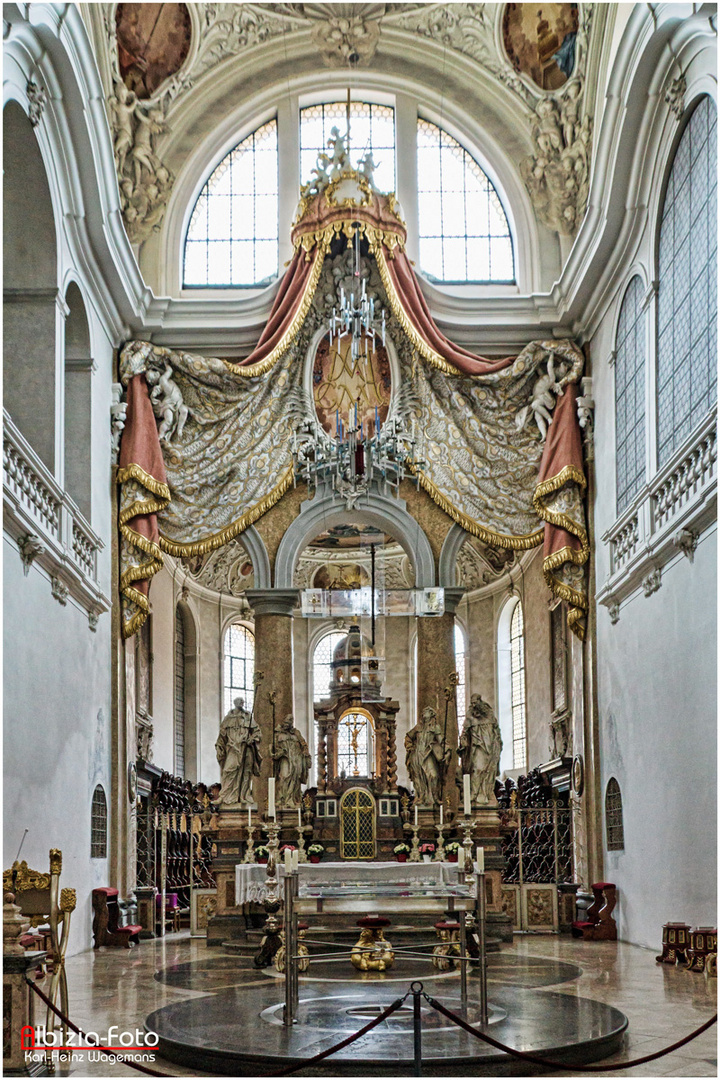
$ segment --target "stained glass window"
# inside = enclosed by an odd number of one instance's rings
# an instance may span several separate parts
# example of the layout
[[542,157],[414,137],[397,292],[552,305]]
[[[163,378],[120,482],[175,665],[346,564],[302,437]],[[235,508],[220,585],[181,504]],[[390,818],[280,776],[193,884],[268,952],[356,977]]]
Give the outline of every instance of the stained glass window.
[[174,731],[174,768],[176,776],[185,777],[185,625],[182,611],[178,605],[175,616],[175,672]]
[[247,287],[265,285],[278,271],[278,199],[279,195],[277,121],[273,119],[248,136],[225,157],[213,171],[199,195],[190,220],[185,243],[183,281],[184,287]]
[[717,154],[716,107],[709,97],[703,97],[693,112],[677,147],[667,186],[659,240],[657,352],[658,463],[663,464],[690,434],[717,400]]
[[224,654],[224,713],[229,712],[236,697],[244,698],[245,707],[248,711],[252,711],[254,692],[254,654],[255,642],[253,633],[241,624],[232,624],[225,633]]
[[607,850],[624,850],[624,834],[622,810],[622,799],[619,784],[615,778],[610,778],[607,785],[605,801]]
[[646,333],[643,306],[643,286],[639,276],[634,276],[627,288],[620,311],[616,339],[615,385],[617,497],[617,512],[622,512],[630,503],[643,484],[645,477],[645,387]]
[[373,770],[373,738],[372,721],[368,713],[357,711],[351,711],[344,714],[338,723],[337,748],[338,775],[342,777],[371,777]]
[[454,630],[454,644],[456,671],[459,677],[459,682],[456,691],[458,725],[462,728],[462,721],[466,714],[466,651],[465,636],[461,627],[456,622]]
[[513,247],[507,216],[493,184],[468,151],[445,131],[426,120],[419,119],[417,131],[418,193],[420,267],[429,278],[446,282],[515,282]]
[[518,601],[513,612],[510,629],[511,687],[512,728],[513,748],[513,768],[525,768],[527,763],[526,758],[526,727],[525,694],[524,639],[524,623],[521,603]]
[[97,785],[93,794],[91,812],[91,858],[107,858],[107,804],[104,790],[101,785]]
[[[361,102],[350,102],[350,160],[354,167],[367,152],[372,152],[375,166],[374,182],[379,191],[386,192],[395,192],[395,115],[393,107]],[[312,105],[300,110],[301,179],[304,184],[311,180],[317,157],[321,151],[327,152],[327,143],[333,127],[337,127],[339,134],[344,135],[347,129],[346,101]]]
[[332,675],[332,661],[335,648],[347,635],[342,632],[331,632],[322,637],[315,647],[313,658],[313,702],[319,702],[329,698]]

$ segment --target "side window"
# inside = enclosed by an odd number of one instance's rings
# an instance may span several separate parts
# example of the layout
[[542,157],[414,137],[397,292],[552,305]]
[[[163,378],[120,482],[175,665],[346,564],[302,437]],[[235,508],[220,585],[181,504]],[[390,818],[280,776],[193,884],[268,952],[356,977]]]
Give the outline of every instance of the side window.
[[622,799],[619,784],[613,776],[608,782],[606,790],[605,805],[607,850],[624,850],[624,841]]
[[627,288],[621,306],[616,336],[615,390],[617,510],[620,514],[630,503],[645,481],[645,391],[646,338],[643,305],[643,286],[639,276],[634,276]]
[[101,785],[97,785],[93,794],[91,812],[91,858],[107,858],[107,804],[104,790]]

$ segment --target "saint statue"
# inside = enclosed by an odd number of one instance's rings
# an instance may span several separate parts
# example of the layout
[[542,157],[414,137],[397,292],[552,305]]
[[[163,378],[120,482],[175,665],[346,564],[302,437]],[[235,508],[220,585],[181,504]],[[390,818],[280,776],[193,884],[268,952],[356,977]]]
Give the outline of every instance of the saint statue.
[[234,700],[234,706],[223,719],[215,746],[217,759],[221,767],[221,789],[216,801],[222,804],[252,804],[252,777],[260,775],[261,758],[259,747],[261,736],[260,728],[244,706],[244,699],[239,697]]
[[451,755],[450,749],[444,749],[443,727],[439,720],[435,709],[429,706],[423,710],[420,722],[405,735],[406,763],[409,777],[414,787],[416,802],[420,805],[435,805],[440,803],[442,795],[443,774]]
[[311,758],[306,741],[300,732],[294,727],[292,714],[288,714],[280,724],[275,736],[274,759],[274,773],[276,780],[276,800],[278,808],[288,809],[299,807],[301,798],[301,785],[307,783],[311,762]]
[[495,802],[494,789],[502,748],[502,741],[499,725],[491,707],[478,693],[471,696],[470,711],[466,718],[458,749],[463,773],[468,773],[471,778],[470,782],[471,800],[473,804],[487,804]]

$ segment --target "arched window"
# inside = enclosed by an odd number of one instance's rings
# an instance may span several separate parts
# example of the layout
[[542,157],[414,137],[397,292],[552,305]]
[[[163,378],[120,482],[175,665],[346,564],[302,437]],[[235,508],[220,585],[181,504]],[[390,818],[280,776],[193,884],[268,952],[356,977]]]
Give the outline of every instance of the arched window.
[[242,624],[234,623],[226,630],[224,646],[224,682],[223,705],[224,713],[229,712],[236,697],[243,697],[247,711],[252,711],[254,693],[254,657],[255,643],[254,634]]
[[492,182],[464,147],[439,127],[425,119],[418,119],[417,137],[419,238],[421,270],[431,279],[443,282],[512,283],[515,279],[513,247],[507,216]]
[[69,311],[65,322],[64,428],[65,488],[89,522],[91,517],[91,453],[92,371],[93,365],[87,316],[83,297],[76,283],[71,282],[64,297]]
[[456,692],[458,724],[461,728],[466,712],[467,705],[466,684],[466,668],[467,656],[465,636],[461,627],[456,621],[454,629],[454,645],[456,668],[459,680]]
[[107,804],[104,790],[101,785],[97,785],[93,794],[91,812],[91,858],[107,858]]
[[218,164],[203,187],[193,210],[185,241],[183,281],[184,287],[258,287],[266,284],[278,271],[278,206],[279,192],[277,122],[273,119],[259,128],[240,143]]
[[179,604],[175,614],[175,658],[174,681],[174,771],[176,776],[185,777],[185,752],[186,730],[185,703],[186,684],[185,673],[185,621]]
[[607,784],[605,802],[607,850],[624,850],[624,838],[621,791],[616,779],[612,776]]
[[313,683],[312,696],[315,703],[326,700],[329,696],[333,670],[332,661],[335,648],[347,635],[343,632],[333,631],[320,638],[315,647],[313,655]]
[[363,710],[353,709],[343,714],[338,723],[337,761],[338,775],[348,777],[371,777],[374,771],[374,756],[373,723],[370,714]]
[[525,768],[527,764],[526,736],[525,687],[524,633],[522,605],[519,600],[515,605],[510,624],[511,699],[512,723],[513,768]]
[[[363,102],[350,102],[350,158],[354,167],[366,153],[372,152],[375,167],[374,182],[379,191],[395,193],[395,113],[393,107]],[[347,104],[343,100],[331,103],[311,105],[300,110],[301,181],[306,184],[311,178],[318,154],[326,150],[333,126],[337,128],[340,134],[345,134],[347,127]]]
[[643,287],[640,277],[635,275],[627,287],[620,311],[616,339],[615,385],[617,497],[617,509],[620,514],[630,503],[642,486],[645,476],[645,379],[646,341],[643,305]]
[[717,400],[717,296],[716,273],[717,227],[716,192],[717,185],[716,108],[710,97],[703,97],[692,114],[678,145],[668,180],[663,209],[658,252],[657,395],[657,433],[658,463],[662,465],[704,417]]

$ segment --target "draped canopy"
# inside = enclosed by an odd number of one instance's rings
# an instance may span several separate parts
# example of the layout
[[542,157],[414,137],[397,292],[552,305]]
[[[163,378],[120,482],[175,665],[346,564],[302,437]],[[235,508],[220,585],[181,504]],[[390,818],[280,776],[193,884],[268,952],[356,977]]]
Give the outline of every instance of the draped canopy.
[[119,461],[123,634],[130,637],[147,617],[149,580],[163,566],[163,554],[201,554],[223,545],[263,515],[292,486],[291,432],[302,400],[303,372],[310,344],[324,324],[335,300],[339,240],[361,233],[370,266],[369,286],[391,315],[388,328],[399,361],[405,408],[416,416],[425,439],[415,469],[421,486],[462,528],[496,546],[525,549],[544,543],[543,573],[552,591],[569,603],[569,624],[582,637],[588,600],[584,567],[589,554],[583,502],[586,483],[575,401],[584,358],[572,341],[533,341],[518,356],[489,360],[452,344],[435,325],[404,247],[405,230],[393,197],[380,195],[357,173],[345,172],[317,195],[303,198],[292,234],[295,251],[256,349],[240,363],[170,351],[145,342],[129,342],[121,352],[121,378],[127,389],[128,408]]

